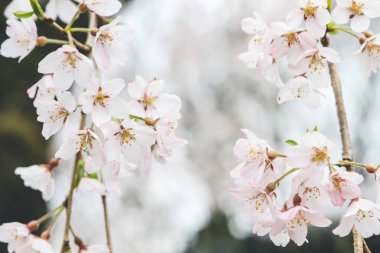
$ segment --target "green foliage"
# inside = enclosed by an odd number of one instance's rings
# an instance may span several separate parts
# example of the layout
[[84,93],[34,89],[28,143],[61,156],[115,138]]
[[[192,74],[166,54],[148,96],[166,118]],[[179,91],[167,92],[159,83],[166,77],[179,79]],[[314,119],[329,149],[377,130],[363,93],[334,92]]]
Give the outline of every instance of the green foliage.
[[20,11],[16,11],[15,13],[14,11],[14,16],[16,16],[16,17],[21,19],[25,18],[29,18],[33,16],[34,12],[33,11],[31,12]]
[[284,142],[289,145],[294,146],[298,145],[298,143],[294,140],[289,139]]

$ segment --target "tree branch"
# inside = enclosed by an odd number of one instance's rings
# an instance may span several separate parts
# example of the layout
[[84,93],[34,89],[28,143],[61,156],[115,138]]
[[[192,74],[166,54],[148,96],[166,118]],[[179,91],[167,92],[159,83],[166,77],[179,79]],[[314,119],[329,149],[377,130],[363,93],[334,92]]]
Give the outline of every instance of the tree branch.
[[[61,253],[71,252],[70,245],[70,240],[69,236],[71,217],[72,211],[72,207],[73,195],[75,186],[77,171],[79,167],[79,162],[81,158],[81,153],[80,151],[76,154],[75,159],[74,166],[72,170],[71,183],[69,192],[67,198],[65,202],[66,212],[66,218],[64,232],[64,236],[62,245],[61,249]],[[86,115],[82,113],[80,127],[80,129],[84,129],[86,121]]]
[[[353,161],[352,148],[349,133],[347,118],[344,100],[343,95],[341,82],[334,63],[329,62],[328,65],[330,73],[331,82],[335,98],[338,119],[339,123],[341,139],[342,143],[342,152],[343,160],[349,161]],[[354,227],[352,230],[353,238],[354,253],[363,253],[363,239],[361,235],[357,231]],[[329,40],[326,35],[322,40],[322,44],[326,47],[329,46]],[[351,166],[347,164],[346,169],[351,171]]]

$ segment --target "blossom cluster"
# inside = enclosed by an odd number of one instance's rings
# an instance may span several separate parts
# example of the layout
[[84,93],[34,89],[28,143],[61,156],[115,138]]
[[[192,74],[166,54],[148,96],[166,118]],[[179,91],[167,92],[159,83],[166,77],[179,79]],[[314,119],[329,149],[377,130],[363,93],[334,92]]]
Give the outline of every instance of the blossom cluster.
[[[129,26],[121,23],[121,16],[109,22],[104,18],[117,14],[122,6],[118,0],[81,0],[78,5],[69,0],[49,0],[45,13],[37,1],[14,0],[7,8],[5,14],[8,18],[6,32],[9,38],[1,44],[0,54],[6,57],[24,59],[38,46],[58,43],[60,47],[46,55],[38,64],[38,72],[42,74],[42,78],[27,91],[28,96],[34,100],[33,104],[38,115],[37,120],[43,124],[42,134],[47,139],[54,137],[60,141],[60,146],[50,163],[17,168],[15,173],[21,177],[25,185],[41,192],[44,200],[48,202],[54,195],[54,172],[61,159],[67,160],[75,157],[76,163],[74,170],[74,194],[94,191],[104,196],[110,194],[120,194],[119,184],[121,179],[132,172],[137,168],[144,173],[150,172],[153,160],[164,163],[173,150],[185,145],[187,141],[174,135],[180,118],[181,100],[178,96],[164,92],[165,83],[163,79],[155,78],[148,80],[138,75],[129,83],[120,78],[106,78],[106,72],[112,65],[123,65],[127,60],[125,47],[133,38],[134,32]],[[54,252],[48,241],[52,225],[39,237],[32,234],[41,223],[54,216],[58,217],[68,204],[68,199],[63,204],[40,219],[25,225],[17,222],[0,225],[0,241],[8,244],[8,252],[25,253],[34,252],[47,253]],[[47,38],[37,34],[36,18],[46,22],[50,25],[58,19],[68,25],[59,32],[64,31],[68,40],[60,40]],[[72,26],[81,13],[87,12],[94,14],[105,23],[99,27],[77,28]],[[75,235],[75,241],[81,252],[95,253],[108,252],[106,247],[99,245],[87,246]],[[73,37],[74,32],[86,32],[90,38],[89,44],[83,44]],[[58,27],[58,23],[53,24]]]
[[[322,0],[299,0],[297,7],[291,10],[286,16],[286,21],[268,23],[256,12],[253,17],[243,19],[241,26],[243,31],[252,37],[248,45],[248,51],[238,56],[249,68],[257,69],[258,73],[269,82],[275,85],[280,89],[276,100],[280,104],[290,100],[299,99],[309,106],[316,107],[320,105],[325,90],[331,86],[328,63],[336,63],[340,62],[339,54],[333,49],[325,45],[324,41],[326,33],[336,33],[340,31],[348,33],[354,36],[361,46],[355,54],[363,74],[367,77],[380,67],[380,37],[367,31],[370,25],[370,18],[380,17],[380,0],[337,0],[335,7],[332,11],[332,1]],[[284,83],[279,75],[278,65],[284,61],[286,62],[287,70],[291,78]],[[345,24],[350,22],[352,27],[340,26],[335,24]],[[358,36],[354,33],[364,33]]]
[[[337,235],[346,237],[354,227],[364,238],[380,234],[380,205],[363,197],[359,186],[364,180],[362,175],[353,171],[346,171],[345,166],[351,163],[342,161],[339,150],[328,138],[316,130],[307,132],[299,144],[291,139],[286,142],[290,145],[283,154],[276,151],[269,146],[266,141],[260,139],[247,129],[242,129],[246,137],[238,140],[235,145],[234,150],[235,155],[240,159],[241,163],[230,172],[237,186],[230,190],[234,196],[243,201],[254,222],[253,233],[262,236],[269,234],[270,239],[278,246],[286,246],[292,239],[299,247],[307,241],[307,232],[310,225],[318,227],[329,227],[332,222],[325,216],[324,212],[328,206],[343,207],[348,207],[339,224],[332,232]],[[286,199],[281,199],[282,191],[280,184],[286,184],[286,188],[290,189],[290,193]],[[367,172],[379,174],[373,165],[361,165]],[[289,177],[290,185],[283,181]]]

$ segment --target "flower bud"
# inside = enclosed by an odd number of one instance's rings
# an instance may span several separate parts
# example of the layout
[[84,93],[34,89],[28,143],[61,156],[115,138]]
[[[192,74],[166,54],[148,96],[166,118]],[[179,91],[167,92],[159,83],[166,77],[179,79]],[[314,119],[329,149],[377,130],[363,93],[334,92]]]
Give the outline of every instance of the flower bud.
[[364,166],[366,167],[364,167],[368,173],[372,173],[370,174],[376,173],[379,167],[380,166],[376,167],[374,165],[368,164],[366,165]]
[[50,236],[50,231],[47,230],[43,232],[40,237],[45,240],[49,240],[51,235]]
[[38,230],[40,224],[38,223],[40,222],[35,221],[31,221],[27,224],[27,228],[30,229],[28,230],[32,232]]
[[89,11],[88,10],[87,6],[83,3],[82,2],[79,6],[79,11],[82,13]]
[[59,165],[59,160],[61,159],[54,158],[53,160],[52,158],[46,166],[46,168],[50,171],[51,171],[56,167]]
[[363,33],[366,38],[370,38],[370,37],[374,36],[374,34],[368,31],[367,31],[363,32]]
[[47,42],[47,38],[44,36],[40,36],[38,37],[36,42],[37,46],[41,47],[45,46]]
[[95,37],[98,31],[98,28],[92,28],[90,32],[91,35]]

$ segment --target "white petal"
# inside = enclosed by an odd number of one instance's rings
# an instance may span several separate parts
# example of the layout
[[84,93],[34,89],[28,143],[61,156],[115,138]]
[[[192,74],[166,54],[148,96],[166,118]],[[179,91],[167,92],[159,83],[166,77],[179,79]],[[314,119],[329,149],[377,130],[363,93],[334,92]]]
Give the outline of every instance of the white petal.
[[354,32],[363,32],[367,30],[370,24],[370,21],[368,17],[364,15],[357,15],[353,17],[351,21],[351,27]]

